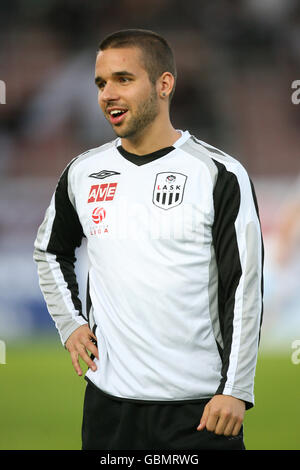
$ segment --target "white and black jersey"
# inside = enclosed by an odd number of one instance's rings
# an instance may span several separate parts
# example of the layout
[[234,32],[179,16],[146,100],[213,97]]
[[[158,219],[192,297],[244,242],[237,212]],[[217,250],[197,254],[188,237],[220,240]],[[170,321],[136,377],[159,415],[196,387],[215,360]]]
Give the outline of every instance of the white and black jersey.
[[[253,186],[243,166],[229,155],[195,138],[186,130],[172,146],[145,156],[131,155],[123,149],[119,138],[105,145],[87,152],[72,160],[61,176],[35,242],[34,258],[37,263],[41,288],[63,343],[78,326],[88,322],[96,335],[99,353],[96,373],[88,369],[86,377],[104,392],[123,399],[165,401],[202,399],[218,394],[231,395],[246,401],[248,408],[254,404],[253,387],[262,316],[262,281],[263,247],[257,205]],[[81,243],[86,236],[89,264],[87,313],[83,312],[74,271],[75,250]]]

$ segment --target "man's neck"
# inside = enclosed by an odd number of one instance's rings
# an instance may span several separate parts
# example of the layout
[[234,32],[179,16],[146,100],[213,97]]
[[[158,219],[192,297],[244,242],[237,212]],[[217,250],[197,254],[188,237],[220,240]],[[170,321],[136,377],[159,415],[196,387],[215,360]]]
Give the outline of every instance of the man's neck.
[[130,138],[122,138],[121,141],[122,147],[127,151],[134,154],[139,155],[144,155],[152,153],[162,148],[168,147],[173,145],[181,136],[180,132],[174,129],[170,122],[163,127],[153,125],[149,128],[145,129],[141,135]]

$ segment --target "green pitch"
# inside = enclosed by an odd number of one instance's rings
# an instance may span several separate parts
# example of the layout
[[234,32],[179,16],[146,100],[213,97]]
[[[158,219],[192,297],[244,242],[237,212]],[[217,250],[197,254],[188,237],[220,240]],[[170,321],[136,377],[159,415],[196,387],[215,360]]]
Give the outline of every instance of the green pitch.
[[[67,351],[62,348],[59,340],[46,338],[37,343],[7,344],[5,365],[0,364],[0,415],[1,419],[0,434],[0,449],[27,449],[81,449],[81,426],[83,399],[86,381],[75,374]],[[244,430],[246,449],[257,449],[300,450],[299,424],[300,420],[300,366],[291,363],[291,351],[278,355],[273,355],[260,353],[256,375],[256,406],[246,413]]]

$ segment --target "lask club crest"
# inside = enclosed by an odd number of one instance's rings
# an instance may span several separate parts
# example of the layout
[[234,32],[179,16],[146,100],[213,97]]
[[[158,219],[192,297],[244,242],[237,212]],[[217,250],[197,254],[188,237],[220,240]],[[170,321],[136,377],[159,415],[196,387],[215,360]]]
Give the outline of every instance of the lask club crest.
[[187,177],[187,176],[180,173],[170,172],[157,173],[156,177],[153,194],[153,204],[160,208],[166,210],[178,206],[182,202],[184,193],[184,189]]

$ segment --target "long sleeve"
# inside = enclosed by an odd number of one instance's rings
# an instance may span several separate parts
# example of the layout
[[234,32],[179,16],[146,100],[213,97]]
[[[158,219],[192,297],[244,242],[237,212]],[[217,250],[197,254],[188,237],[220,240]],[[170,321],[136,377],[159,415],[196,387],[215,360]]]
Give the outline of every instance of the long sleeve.
[[61,176],[50,204],[46,212],[45,217],[38,231],[34,246],[34,259],[37,264],[40,287],[44,296],[50,314],[54,321],[62,342],[64,344],[72,332],[81,325],[87,323],[82,313],[82,307],[78,291],[78,285],[75,273],[75,249],[80,246],[84,234],[76,212],[69,198],[68,175],[72,161]]
[[214,191],[214,207],[215,213],[212,234],[218,273],[218,303],[220,327],[223,343],[220,349],[222,360],[222,378],[216,394],[232,395],[245,401],[247,409],[254,405],[254,380],[263,310],[263,245],[257,203],[253,185],[242,166],[235,167],[214,161],[218,169],[218,176]]

